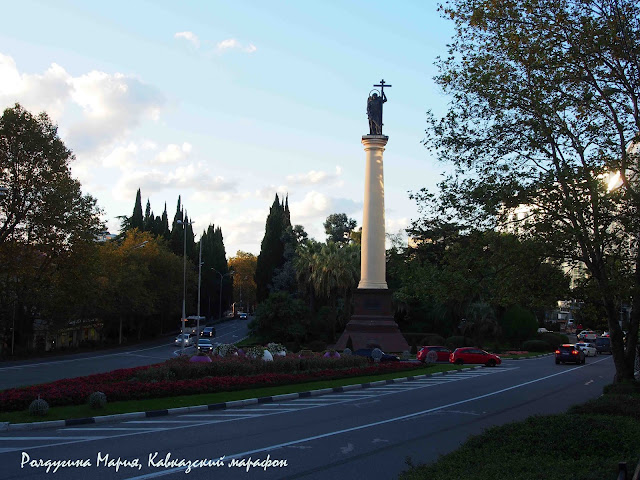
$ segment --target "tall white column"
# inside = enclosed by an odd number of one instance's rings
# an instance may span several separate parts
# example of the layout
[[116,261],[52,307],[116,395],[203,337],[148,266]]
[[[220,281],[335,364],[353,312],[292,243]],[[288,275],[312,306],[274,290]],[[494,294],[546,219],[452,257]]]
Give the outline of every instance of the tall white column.
[[387,289],[386,276],[385,237],[384,183],[383,168],[383,153],[388,140],[388,136],[380,135],[363,135],[362,140],[366,154],[365,177],[364,208],[362,229],[361,252],[361,279],[358,286],[359,289]]

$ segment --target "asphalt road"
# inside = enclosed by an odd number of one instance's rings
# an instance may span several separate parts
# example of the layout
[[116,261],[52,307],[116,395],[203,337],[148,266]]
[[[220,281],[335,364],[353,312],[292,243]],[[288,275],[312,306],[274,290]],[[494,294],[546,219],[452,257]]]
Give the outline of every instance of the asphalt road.
[[[75,354],[48,359],[42,359],[14,362],[3,362],[0,366],[0,390],[16,387],[44,383],[66,378],[70,378],[111,371],[117,369],[148,365],[161,362],[174,357],[180,352],[180,348],[173,344],[175,337],[171,336],[156,340],[143,345],[102,350],[98,353]],[[235,319],[216,325],[216,336],[213,342],[226,343],[233,343],[247,336],[248,320]]]
[[[414,463],[435,461],[440,454],[454,450],[467,438],[491,426],[521,420],[531,415],[564,412],[568,406],[599,396],[603,386],[613,381],[614,367],[610,356],[590,357],[585,365],[555,365],[553,355],[535,359],[507,361],[495,368],[482,368],[406,382],[292,400],[257,404],[237,409],[216,410],[112,423],[0,434],[0,479],[32,479],[46,476],[46,461],[75,460],[85,462],[85,467],[61,467],[54,475],[60,479],[117,479],[185,478],[186,466],[167,465],[167,461],[208,459],[211,464],[190,470],[188,478],[303,479],[349,478],[358,479],[393,479],[406,467],[405,458],[409,456]],[[110,461],[125,460],[136,463],[116,468],[116,462],[108,466],[107,456]],[[246,463],[268,459],[278,465],[254,464],[247,469]]]

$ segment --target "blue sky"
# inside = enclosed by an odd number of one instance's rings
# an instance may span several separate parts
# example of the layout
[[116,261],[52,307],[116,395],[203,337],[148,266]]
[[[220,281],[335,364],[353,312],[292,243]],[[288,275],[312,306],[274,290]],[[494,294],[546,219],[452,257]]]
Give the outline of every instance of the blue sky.
[[387,233],[397,233],[417,217],[417,208],[406,192],[434,186],[444,168],[422,147],[427,109],[442,115],[447,101],[434,82],[436,56],[445,56],[453,25],[440,17],[435,1],[277,1],[233,2],[203,1],[54,2],[23,0],[3,5],[3,27],[0,33],[0,105],[3,109],[19,102],[32,111],[47,111],[59,127],[61,137],[76,156],[71,169],[85,191],[96,197],[111,231],[117,231],[117,216],[131,214],[137,188],[141,189],[144,209],[148,197],[155,215],[161,214],[165,203],[171,221],[179,194],[198,234],[211,223],[222,228],[228,258],[241,249],[258,255],[267,214],[275,194],[288,194],[293,224],[302,224],[311,237],[324,241],[323,222],[330,213],[345,213],[362,224],[364,157],[360,136],[367,134],[366,99],[373,85],[383,79],[394,86],[385,92],[384,133],[390,137],[385,153],[385,194]]

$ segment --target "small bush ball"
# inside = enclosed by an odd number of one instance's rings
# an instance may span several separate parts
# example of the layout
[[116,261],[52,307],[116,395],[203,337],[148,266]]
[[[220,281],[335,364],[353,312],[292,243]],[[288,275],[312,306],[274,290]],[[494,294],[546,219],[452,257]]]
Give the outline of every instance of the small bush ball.
[[48,413],[49,405],[44,399],[38,398],[32,402],[29,406],[29,414],[33,416],[44,416]]
[[93,392],[88,399],[89,406],[93,409],[101,409],[105,407],[107,403],[107,399],[106,395],[102,392]]

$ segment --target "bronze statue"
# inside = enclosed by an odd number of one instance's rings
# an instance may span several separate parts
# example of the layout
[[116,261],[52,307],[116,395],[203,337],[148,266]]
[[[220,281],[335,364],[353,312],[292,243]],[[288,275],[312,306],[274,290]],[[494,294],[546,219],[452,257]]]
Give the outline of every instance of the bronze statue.
[[382,121],[383,105],[387,100],[386,96],[384,93],[384,86],[391,87],[391,85],[385,85],[384,80],[381,80],[381,85],[374,85],[374,87],[381,87],[381,95],[374,93],[368,97],[367,106],[367,112],[369,123],[370,135],[382,135],[382,129],[383,123]]

